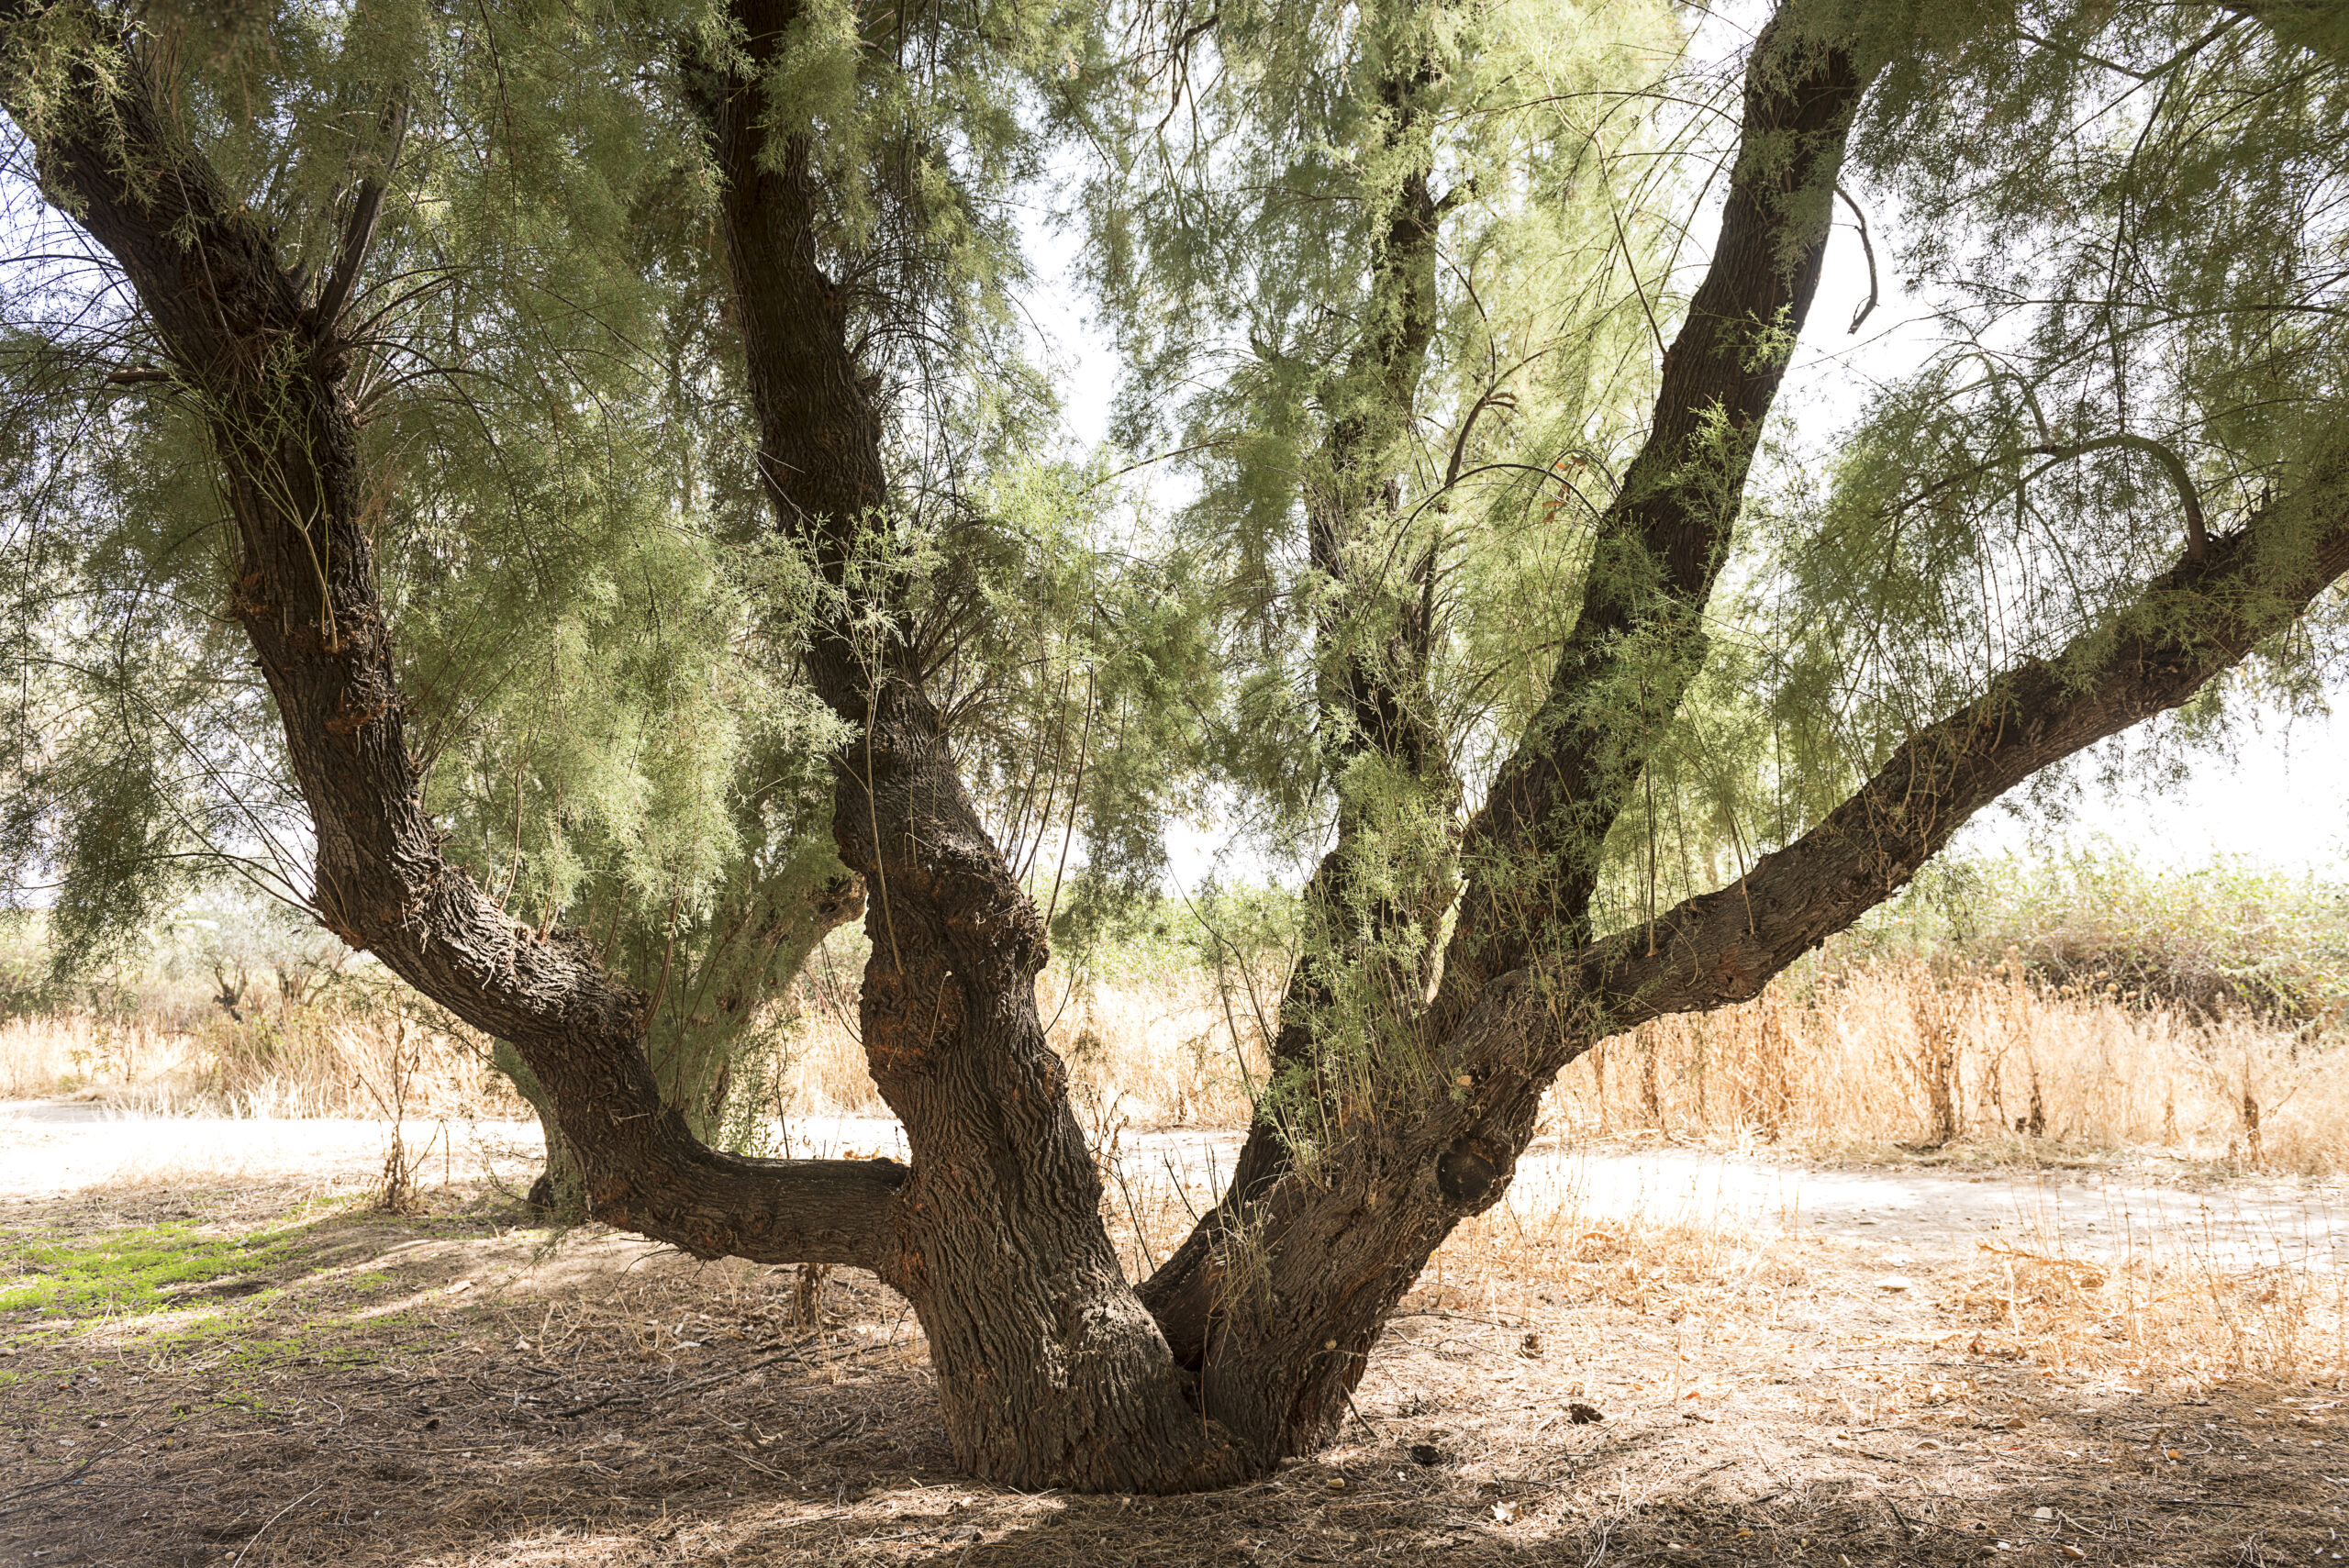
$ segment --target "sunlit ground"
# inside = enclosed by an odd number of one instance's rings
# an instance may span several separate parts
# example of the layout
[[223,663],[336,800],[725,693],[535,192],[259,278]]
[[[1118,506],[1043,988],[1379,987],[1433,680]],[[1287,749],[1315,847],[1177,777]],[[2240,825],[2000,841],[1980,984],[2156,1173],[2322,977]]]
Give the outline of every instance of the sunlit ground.
[[[529,1169],[529,1143],[485,1139],[406,1217],[372,1210],[365,1157],[305,1175],[186,1172],[0,1203],[0,1424],[19,1457],[0,1491],[0,1562],[34,1563],[1060,1563],[1975,1562],[2018,1551],[2037,1562],[2330,1562],[2349,1488],[2337,1417],[2343,1358],[2340,1272],[2315,1264],[2221,1269],[2188,1253],[2086,1256],[2026,1234],[1910,1254],[1847,1235],[1804,1234],[1802,1215],[1664,1218],[1532,1190],[1455,1236],[1382,1341],[1335,1444],[1259,1485],[1174,1499],[1027,1496],[959,1476],[941,1440],[918,1329],[899,1299],[853,1271],[807,1283],[797,1271],[692,1261],[594,1228],[555,1237],[501,1194]],[[1120,1245],[1163,1247],[1193,1195],[1134,1172]]]

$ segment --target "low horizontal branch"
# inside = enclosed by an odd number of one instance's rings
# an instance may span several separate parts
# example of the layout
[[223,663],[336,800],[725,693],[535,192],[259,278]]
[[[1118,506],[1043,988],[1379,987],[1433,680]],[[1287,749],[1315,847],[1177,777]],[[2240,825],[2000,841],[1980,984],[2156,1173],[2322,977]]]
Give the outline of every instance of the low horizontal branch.
[[696,1145],[674,1151],[667,1171],[633,1173],[625,1190],[606,1185],[601,1197],[590,1187],[591,1217],[622,1229],[640,1231],[701,1258],[733,1256],[768,1264],[798,1262],[866,1267],[885,1274],[893,1246],[895,1205],[911,1170],[892,1160],[762,1160],[727,1155]]
[[1976,812],[2032,774],[2162,712],[2177,707],[2308,610],[2317,596],[2349,574],[2349,424],[2332,430],[2297,486],[2259,511],[2246,526],[2148,583],[2132,606],[2050,660],[2031,660],[2000,675],[1982,696],[1910,737],[1864,785],[1806,835],[1759,861],[1746,877],[1600,941],[1481,1003],[1486,1014],[1555,1005],[1561,992],[1581,999],[1588,1025],[1609,1034],[1662,1016],[1729,1005],[1755,996],[1772,976],[1898,890]]

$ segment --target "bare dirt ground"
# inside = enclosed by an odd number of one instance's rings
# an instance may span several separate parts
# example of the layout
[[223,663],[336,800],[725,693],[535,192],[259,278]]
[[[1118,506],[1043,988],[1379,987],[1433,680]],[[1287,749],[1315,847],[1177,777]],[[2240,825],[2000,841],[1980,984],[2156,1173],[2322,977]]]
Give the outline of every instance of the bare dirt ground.
[[[1258,1485],[1166,1500],[1019,1494],[957,1475],[941,1438],[918,1330],[895,1296],[850,1270],[809,1288],[797,1271],[693,1261],[592,1227],[552,1237],[510,1199],[533,1161],[534,1129],[462,1127],[426,1162],[423,1211],[392,1216],[369,1207],[384,1133],[364,1124],[112,1125],[13,1110],[1,1124],[0,1387],[0,1564],[938,1564],[944,1568],[1202,1563],[2294,1563],[2349,1561],[2349,1475],[2337,1311],[2213,1318],[2256,1336],[2329,1329],[2334,1343],[2176,1358],[2127,1316],[2080,1317],[2065,1293],[2126,1268],[2049,1240],[2047,1209],[2087,1247],[2156,1194],[2179,1216],[2241,1216],[2241,1242],[2299,1257],[2249,1270],[2304,1306],[2337,1296],[2335,1195],[2266,1184],[2184,1184],[2143,1166],[1967,1179],[1943,1168],[1807,1172],[1679,1150],[1553,1154],[1520,1179],[1528,1199],[1449,1246],[1381,1341],[1335,1445]],[[1110,1200],[1129,1248],[1178,1229],[1198,1139],[1122,1137]],[[855,1147],[871,1129],[800,1129]]]
[[[1738,1151],[1618,1141],[1572,1148],[1558,1139],[1541,1139],[1528,1151],[1512,1184],[1511,1203],[1521,1210],[1567,1207],[1586,1217],[1738,1229],[1776,1229],[1884,1250],[1951,1258],[2020,1240],[2080,1257],[2107,1258],[2146,1248],[2190,1248],[2198,1256],[2232,1266],[2349,1267],[2349,1188],[2339,1183],[2253,1179],[2158,1157],[2043,1152],[2031,1163],[1976,1163],[1978,1150],[1914,1154],[1898,1149],[1871,1151],[1867,1160],[1829,1166],[1754,1149]],[[1185,1128],[1118,1134],[1112,1152],[1129,1182],[1216,1192],[1242,1143],[1241,1132]],[[847,1153],[907,1155],[897,1124],[878,1118],[828,1118],[799,1120],[788,1129],[794,1152],[826,1157]]]

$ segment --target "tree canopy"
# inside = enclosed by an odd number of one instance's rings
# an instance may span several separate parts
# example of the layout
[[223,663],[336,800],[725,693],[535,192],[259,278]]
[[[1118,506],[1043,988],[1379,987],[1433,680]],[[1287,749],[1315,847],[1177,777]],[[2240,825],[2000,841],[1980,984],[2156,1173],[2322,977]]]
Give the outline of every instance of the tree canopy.
[[[2178,711],[2190,730],[2244,701],[2321,702],[2339,670],[2349,530],[2341,200],[2349,13],[2310,0],[2173,6],[1791,0],[1743,16],[1631,0],[859,6],[821,0],[211,7],[22,0],[0,5],[12,260],[0,293],[9,852],[19,884],[52,881],[67,958],[98,952],[199,866],[232,862],[510,1051],[586,1212],[700,1253],[871,1267],[921,1315],[961,1462],[1015,1482],[1168,1490],[1252,1474],[1330,1433],[1386,1316],[1445,1233],[1503,1193],[1550,1079],[1599,1040],[1650,1017],[1733,1003],[1901,886],[1984,806],[2131,727]],[[1156,884],[1167,821],[1208,807],[1310,873],[1267,1085],[1226,1196],[1149,1281],[1123,1277],[1034,990],[1042,965]],[[816,936],[863,907],[862,1040],[913,1162],[764,1160],[719,1149],[733,1064]],[[1927,323],[1830,441],[1781,409],[1832,245],[1865,244],[1872,312],[1896,295]],[[1052,355],[1022,321],[1041,210],[1067,230],[1121,358],[1114,450],[1063,440]]]

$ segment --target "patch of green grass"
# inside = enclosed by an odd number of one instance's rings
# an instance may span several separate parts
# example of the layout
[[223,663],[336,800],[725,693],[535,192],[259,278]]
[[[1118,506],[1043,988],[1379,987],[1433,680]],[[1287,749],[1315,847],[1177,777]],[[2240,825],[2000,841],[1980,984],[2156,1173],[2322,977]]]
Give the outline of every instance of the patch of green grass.
[[239,1238],[203,1232],[190,1224],[166,1223],[83,1239],[48,1241],[19,1232],[1,1238],[9,1279],[0,1286],[0,1311],[32,1311],[77,1317],[158,1310],[207,1299],[202,1287],[276,1269],[294,1260],[298,1250],[290,1239],[268,1232]]

